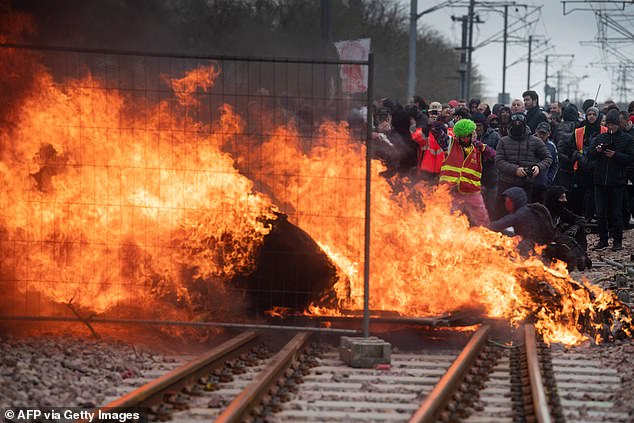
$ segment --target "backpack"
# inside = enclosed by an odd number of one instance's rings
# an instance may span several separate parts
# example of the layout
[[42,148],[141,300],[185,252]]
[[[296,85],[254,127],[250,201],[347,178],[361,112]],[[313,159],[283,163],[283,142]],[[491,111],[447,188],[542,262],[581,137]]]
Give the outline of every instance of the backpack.
[[539,220],[546,224],[540,229],[544,229],[543,230],[536,239],[537,242],[543,243],[547,243],[552,241],[555,236],[556,232],[556,227],[554,223],[551,215],[549,211],[543,204],[539,203],[530,203],[526,205],[531,211],[538,216]]
[[577,126],[575,122],[569,121],[565,121],[558,124],[553,136],[553,140],[556,146],[560,146],[560,142],[566,142],[572,139],[574,132]]

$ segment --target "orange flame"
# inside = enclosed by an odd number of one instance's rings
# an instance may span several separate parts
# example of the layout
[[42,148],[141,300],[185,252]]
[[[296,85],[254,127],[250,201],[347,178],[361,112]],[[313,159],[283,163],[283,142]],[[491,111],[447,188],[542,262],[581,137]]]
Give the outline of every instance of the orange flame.
[[[242,134],[243,122],[228,105],[222,107],[219,121],[205,124],[183,113],[174,113],[166,101],[150,105],[105,88],[90,76],[58,87],[50,75],[42,71],[15,115],[20,118],[15,126],[0,128],[0,243],[6,252],[0,258],[0,273],[12,273],[12,280],[38,282],[17,285],[18,290],[36,289],[54,301],[63,302],[75,296],[75,303],[101,313],[121,303],[154,303],[156,299],[170,299],[177,304],[189,304],[191,294],[182,269],[194,269],[194,277],[221,285],[237,273],[249,273],[255,262],[254,253],[271,229],[268,223],[276,218],[274,203],[315,239],[339,269],[334,289],[339,309],[310,308],[315,314],[338,314],[343,309],[363,309],[363,269],[365,148],[352,138],[345,123],[323,122],[311,147],[307,149],[293,123],[277,128],[253,154],[259,159],[250,174],[274,200],[254,191],[254,182],[239,174],[234,165],[245,162],[244,157],[232,157],[221,150]],[[380,178],[381,164],[372,162],[371,309],[392,310],[408,316],[438,315],[456,309],[480,307],[490,316],[507,318],[514,324],[534,315],[537,328],[548,342],[579,343],[586,338],[582,321],[597,326],[606,311],[614,317],[610,324],[631,324],[631,316],[622,314],[613,295],[571,279],[561,262],[547,268],[536,256],[523,260],[517,253],[515,240],[482,228],[470,228],[466,217],[450,212],[451,197],[445,189],[417,186],[412,189],[394,190],[399,181]],[[196,105],[196,90],[207,91],[220,72],[219,66],[200,67],[169,83],[182,106]],[[262,169],[275,169],[275,177],[268,179]],[[156,308],[156,312],[174,312],[174,306]]]
[[[42,72],[36,79],[36,85],[20,104],[18,125],[0,130],[1,159],[0,164],[0,224],[3,252],[0,265],[1,273],[13,273],[11,280],[38,282],[17,284],[17,290],[26,296],[26,290],[35,290],[56,302],[65,302],[73,296],[77,305],[101,312],[121,303],[151,302],[154,297],[167,297],[186,305],[190,297],[181,273],[186,266],[195,269],[194,278],[225,280],[237,273],[249,273],[255,262],[254,252],[270,229],[268,222],[276,219],[273,206],[265,196],[254,192],[252,182],[237,173],[231,158],[219,149],[241,121],[228,105],[221,108],[221,118],[208,127],[176,113],[171,113],[166,101],[154,105],[140,104],[115,91],[102,89],[101,83],[90,76],[58,86],[49,74]],[[198,69],[172,84],[181,91],[178,96],[184,104],[191,104],[186,97],[196,88],[212,82],[218,71],[213,67],[206,70]],[[142,114],[132,112],[139,107],[144,108]],[[197,130],[182,132],[183,127]]]
[[[398,181],[388,181],[378,175],[382,168],[378,162],[372,162],[372,193],[370,287],[370,307],[374,310],[394,310],[405,316],[429,316],[466,308],[482,307],[488,316],[507,318],[515,325],[531,315],[538,316],[536,326],[549,342],[576,344],[587,338],[579,322],[584,316],[592,321],[598,317],[596,310],[614,306],[619,303],[611,293],[573,281],[562,262],[547,268],[537,257],[522,259],[516,251],[517,240],[480,227],[470,229],[467,217],[450,212],[451,197],[443,187],[431,188],[419,185],[413,189],[395,193],[392,185]],[[314,148],[307,152],[301,150],[300,136],[292,126],[280,127],[262,147],[262,167],[274,169],[287,177],[263,181],[280,207],[291,215],[296,223],[313,236],[338,267],[339,280],[334,287],[341,309],[360,310],[363,306],[363,214],[365,197],[363,188],[364,148],[352,140],[345,124],[327,122],[322,125]],[[541,283],[550,286],[561,302],[550,306],[540,304],[548,296],[535,295]],[[319,315],[338,315],[341,311],[313,305],[308,312]],[[296,196],[301,199],[301,210],[295,210],[293,202]],[[342,216],[326,221],[310,216]]]
[[220,68],[215,64],[207,66],[200,66],[188,72],[183,78],[177,79],[164,78],[171,87],[179,102],[183,106],[193,106],[199,104],[199,102],[194,95],[199,88],[204,92],[208,92],[213,85],[215,80],[220,74]]

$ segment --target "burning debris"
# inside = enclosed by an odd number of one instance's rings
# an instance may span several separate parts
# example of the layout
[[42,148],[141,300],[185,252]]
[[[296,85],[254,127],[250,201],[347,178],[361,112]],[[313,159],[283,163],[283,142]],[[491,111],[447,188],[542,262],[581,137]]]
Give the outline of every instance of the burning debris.
[[[0,256],[0,274],[13,281],[39,281],[35,284],[15,283],[13,297],[24,298],[33,290],[43,299],[63,304],[73,297],[76,305],[100,314],[127,305],[162,316],[204,308],[216,316],[240,310],[237,299],[261,312],[274,306],[309,308],[313,313],[340,314],[342,309],[359,310],[363,307],[364,147],[352,138],[345,123],[323,121],[309,147],[291,120],[242,148],[246,124],[230,105],[224,103],[211,121],[203,121],[191,108],[204,107],[195,95],[208,91],[223,72],[218,63],[193,67],[177,77],[161,76],[161,89],[177,91],[170,96],[137,99],[134,90],[115,90],[87,71],[79,79],[55,77],[37,66],[28,89],[12,102],[14,123],[0,127],[0,242],[7,253]],[[372,165],[372,226],[370,274],[370,308],[396,311],[404,316],[434,316],[453,310],[480,308],[490,317],[505,318],[515,323],[531,317],[549,342],[579,343],[587,334],[600,341],[631,334],[631,317],[615,298],[597,288],[573,280],[559,262],[548,268],[537,257],[521,258],[515,240],[482,228],[470,228],[466,216],[450,213],[451,198],[446,190],[419,185],[396,193],[391,184],[379,175],[383,167],[376,161]],[[15,57],[14,49],[1,49],[0,64]]]

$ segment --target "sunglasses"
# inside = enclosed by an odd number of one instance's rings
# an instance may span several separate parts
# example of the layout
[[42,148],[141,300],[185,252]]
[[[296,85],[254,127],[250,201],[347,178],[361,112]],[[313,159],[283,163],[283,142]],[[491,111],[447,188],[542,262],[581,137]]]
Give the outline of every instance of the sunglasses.
[[438,115],[439,113],[439,112],[435,110],[431,110],[429,113],[432,115]]
[[525,116],[522,114],[515,114],[511,116],[511,120],[514,121],[525,121]]

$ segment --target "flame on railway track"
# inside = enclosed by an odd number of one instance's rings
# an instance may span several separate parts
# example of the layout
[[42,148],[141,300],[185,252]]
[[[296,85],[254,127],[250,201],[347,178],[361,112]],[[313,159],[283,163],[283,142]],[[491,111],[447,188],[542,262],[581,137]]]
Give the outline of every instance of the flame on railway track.
[[[269,231],[276,207],[289,213],[290,219],[314,238],[338,268],[338,279],[334,286],[338,307],[311,306],[309,313],[339,315],[342,309],[359,310],[363,306],[364,147],[352,138],[345,123],[324,122],[309,149],[292,122],[278,127],[249,153],[259,158],[250,180],[235,169],[242,157],[232,157],[222,150],[241,136],[245,122],[226,104],[215,122],[203,123],[188,114],[188,107],[196,104],[195,92],[208,90],[222,70],[215,64],[190,70],[180,78],[164,78],[175,93],[178,105],[165,100],[152,103],[106,87],[89,73],[78,79],[56,79],[39,66],[30,85],[21,95],[11,115],[13,122],[0,127],[0,243],[5,254],[0,257],[0,271],[19,294],[30,289],[61,303],[74,296],[75,303],[99,313],[123,303],[140,304],[164,315],[174,310],[159,306],[165,298],[187,306],[190,292],[182,271],[186,267],[194,269],[193,280],[212,284],[221,292],[232,275],[249,272],[254,267],[255,251]],[[445,189],[422,186],[395,188],[400,182],[380,177],[381,163],[372,163],[371,309],[396,311],[405,316],[429,316],[463,308],[481,307],[487,315],[519,322],[530,317],[547,341],[577,344],[591,334],[599,341],[617,325],[628,331],[632,320],[611,293],[573,280],[560,262],[548,268],[537,257],[520,258],[515,240],[482,228],[470,228],[466,217],[450,212],[450,196]],[[0,70],[9,70],[14,50],[2,50]],[[263,186],[269,196],[254,191],[254,181]],[[275,169],[275,177],[266,179],[264,169]]]

